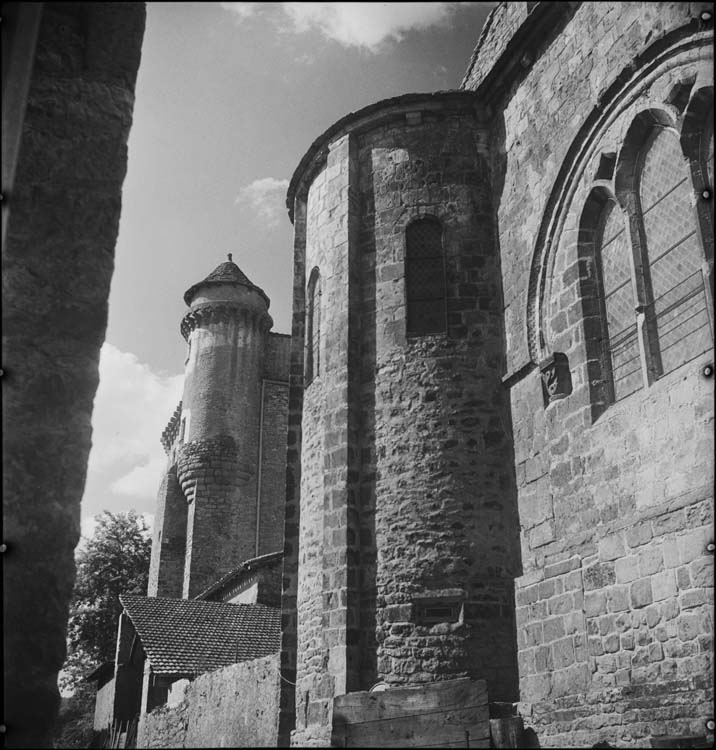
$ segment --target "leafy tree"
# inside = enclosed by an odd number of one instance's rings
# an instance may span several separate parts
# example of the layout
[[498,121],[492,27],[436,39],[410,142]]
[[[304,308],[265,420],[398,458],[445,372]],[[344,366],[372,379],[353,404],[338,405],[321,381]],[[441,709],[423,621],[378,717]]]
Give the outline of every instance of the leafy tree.
[[108,510],[96,517],[96,526],[93,536],[79,551],[77,557],[77,571],[68,626],[68,658],[60,678],[60,687],[67,690],[82,689],[84,677],[94,668],[103,662],[113,660],[115,656],[117,628],[121,607],[118,597],[123,593],[146,594],[151,548],[151,541],[145,521],[132,509],[127,513],[112,514]]

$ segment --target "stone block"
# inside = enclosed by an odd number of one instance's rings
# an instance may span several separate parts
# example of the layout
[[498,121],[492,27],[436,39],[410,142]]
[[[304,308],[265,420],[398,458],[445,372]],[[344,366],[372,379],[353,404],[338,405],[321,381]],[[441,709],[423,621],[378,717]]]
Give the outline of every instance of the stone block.
[[641,579],[631,584],[630,591],[631,601],[633,608],[640,608],[652,603],[653,599],[652,588],[650,579]]
[[712,555],[711,557],[701,557],[691,562],[689,569],[691,581],[694,587],[713,587],[714,583],[714,559]]
[[555,597],[548,601],[548,610],[550,615],[558,615],[565,614],[571,611],[572,605],[572,594],[562,594]]
[[687,614],[683,614],[677,621],[677,628],[678,638],[682,641],[693,641],[701,632],[699,620],[696,615]]
[[637,547],[647,543],[652,537],[651,523],[647,522],[638,523],[628,528],[625,533],[625,538],[626,542],[629,547]]
[[626,585],[621,586],[616,585],[609,588],[607,592],[608,607],[610,612],[621,612],[629,609],[629,591]]
[[555,641],[552,645],[552,654],[555,671],[573,664],[575,660],[574,645],[572,637],[568,637]]
[[654,601],[658,601],[676,596],[677,591],[675,571],[671,570],[667,570],[663,572],[655,574],[652,578],[652,590]]
[[562,617],[554,617],[546,620],[543,624],[544,643],[548,643],[557,639],[564,637],[565,633],[564,626],[564,622]]
[[556,536],[554,522],[550,520],[542,523],[534,527],[530,532],[530,548],[535,549],[545,545],[555,540]]
[[679,597],[679,604],[682,611],[688,609],[694,608],[703,605],[713,603],[713,593],[705,589],[701,589],[697,590],[693,590],[682,593]]
[[607,611],[607,603],[606,592],[602,591],[593,591],[585,594],[585,613],[587,617],[593,617],[602,614]]
[[600,560],[605,561],[615,560],[623,556],[625,551],[624,539],[619,535],[610,535],[599,540],[598,547]]
[[619,583],[628,583],[639,578],[639,570],[638,559],[635,555],[618,559],[614,562],[616,582]]
[[651,575],[658,572],[663,569],[663,559],[660,546],[652,545],[640,551],[638,555],[640,573],[642,577]]
[[583,569],[583,578],[585,591],[596,589],[600,589],[615,583],[616,580],[614,563],[609,562],[607,563],[598,563]]

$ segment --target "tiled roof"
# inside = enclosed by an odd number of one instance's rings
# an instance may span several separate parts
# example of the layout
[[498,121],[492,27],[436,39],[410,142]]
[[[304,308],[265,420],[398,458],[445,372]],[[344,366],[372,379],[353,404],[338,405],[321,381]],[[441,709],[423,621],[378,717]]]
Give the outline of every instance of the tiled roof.
[[193,285],[185,292],[184,299],[189,306],[195,293],[201,286],[221,284],[235,284],[245,286],[256,291],[264,297],[268,305],[268,298],[261,288],[252,283],[248,278],[234,262],[230,260],[222,263],[203,280]]
[[135,628],[155,673],[185,673],[198,674],[231,664],[277,653],[280,647],[280,610],[260,604],[236,604],[139,596],[125,594],[120,596],[120,601]]
[[228,584],[241,577],[245,573],[253,572],[259,569],[270,566],[278,562],[283,558],[283,551],[279,551],[270,553],[244,561],[240,566],[231,570],[194,598],[200,600],[206,599],[217,591],[222,589]]

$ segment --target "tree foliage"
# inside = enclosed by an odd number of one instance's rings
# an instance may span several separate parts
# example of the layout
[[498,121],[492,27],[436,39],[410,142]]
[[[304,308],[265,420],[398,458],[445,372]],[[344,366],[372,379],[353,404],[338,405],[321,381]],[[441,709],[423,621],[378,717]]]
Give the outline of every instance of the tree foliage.
[[79,551],[77,557],[77,571],[68,626],[68,658],[60,680],[61,687],[76,689],[88,672],[103,662],[114,660],[115,654],[118,620],[121,613],[120,594],[146,594],[151,548],[151,541],[145,521],[133,510],[126,513],[113,514],[107,511],[95,517],[96,525],[93,536]]

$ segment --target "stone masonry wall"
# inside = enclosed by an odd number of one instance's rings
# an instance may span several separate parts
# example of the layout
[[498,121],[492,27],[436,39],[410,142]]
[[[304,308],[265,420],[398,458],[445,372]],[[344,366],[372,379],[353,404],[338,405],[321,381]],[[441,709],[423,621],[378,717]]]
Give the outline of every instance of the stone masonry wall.
[[137,748],[190,748],[277,747],[279,676],[279,656],[275,655],[229,666],[199,676],[185,688],[183,701],[177,705],[162,706],[142,716],[138,729]]
[[[711,349],[596,415],[591,400],[595,373],[586,345],[594,310],[579,291],[591,272],[580,258],[580,218],[595,177],[609,190],[613,174],[601,155],[618,153],[635,115],[646,109],[661,109],[681,130],[689,97],[713,80],[708,25],[698,20],[705,3],[582,3],[566,26],[541,41],[540,52],[492,105],[505,119],[493,132],[493,180],[502,189],[497,214],[506,314],[507,385],[510,389],[524,572],[516,592],[521,711],[526,725],[534,728],[543,747],[587,746],[602,740],[621,746],[649,746],[651,738],[667,735],[706,735],[705,720],[713,715],[713,556],[706,547],[713,538],[713,378],[703,377],[704,367],[714,361]],[[529,370],[530,357],[555,351],[567,354],[572,392],[547,406],[538,369]],[[535,267],[543,274],[544,287],[534,287]]]
[[[503,633],[514,633],[512,578],[517,574],[517,530],[507,407],[499,377],[502,362],[499,287],[489,199],[487,163],[478,153],[483,144],[476,135],[472,97],[458,96],[436,114],[441,105],[429,100],[431,111],[395,117],[396,122],[367,129],[366,134],[338,134],[328,145],[326,165],[312,173],[307,203],[307,222],[303,285],[317,267],[321,286],[320,369],[303,390],[298,597],[298,650],[294,744],[322,744],[329,738],[331,698],[383,679],[395,683],[432,681],[471,674],[488,679],[496,698],[516,698],[516,642]],[[403,238],[408,221],[426,214],[437,215],[445,224],[449,334],[405,341]],[[427,626],[418,622],[412,603],[419,597],[438,602],[445,593],[458,594],[460,621]],[[305,305],[306,288],[296,286],[301,308]]]
[[4,572],[4,740],[8,747],[47,747],[59,699],[56,676],[64,661],[68,607],[74,580],[74,549],[80,537],[80,501],[83,494],[90,443],[93,400],[98,382],[98,361],[107,323],[107,306],[127,159],[126,145],[132,120],[134,89],[145,22],[144,3],[48,3],[43,6],[14,187],[3,196],[10,213],[2,259],[3,373],[3,542],[9,546],[3,556]]
[[169,468],[159,489],[155,512],[152,550],[148,583],[148,595],[175,598],[180,598],[183,590],[184,566],[186,554],[187,502],[178,480],[176,465]]
[[[375,337],[375,370],[363,369],[374,389],[374,435],[363,436],[361,448],[374,461],[375,545],[377,549],[375,612],[363,612],[366,629],[374,618],[378,643],[376,677],[392,684],[415,683],[472,675],[486,681],[493,701],[516,698],[516,653],[510,634],[514,632],[512,579],[518,572],[515,492],[510,457],[509,416],[500,378],[503,357],[500,311],[499,269],[494,242],[488,166],[483,150],[487,142],[473,115],[423,113],[421,122],[387,125],[361,138],[362,254],[375,253],[375,300],[364,313],[366,345]],[[447,281],[448,334],[406,338],[404,264],[406,227],[412,219],[428,215],[442,221]],[[438,605],[445,592],[464,598],[463,611],[457,622],[422,626],[414,599],[424,597]]]
[[261,467],[260,511],[257,554],[261,555],[281,550],[283,546],[283,532],[285,493],[286,441],[288,410],[288,384],[264,381],[263,427],[261,451],[262,458]]

